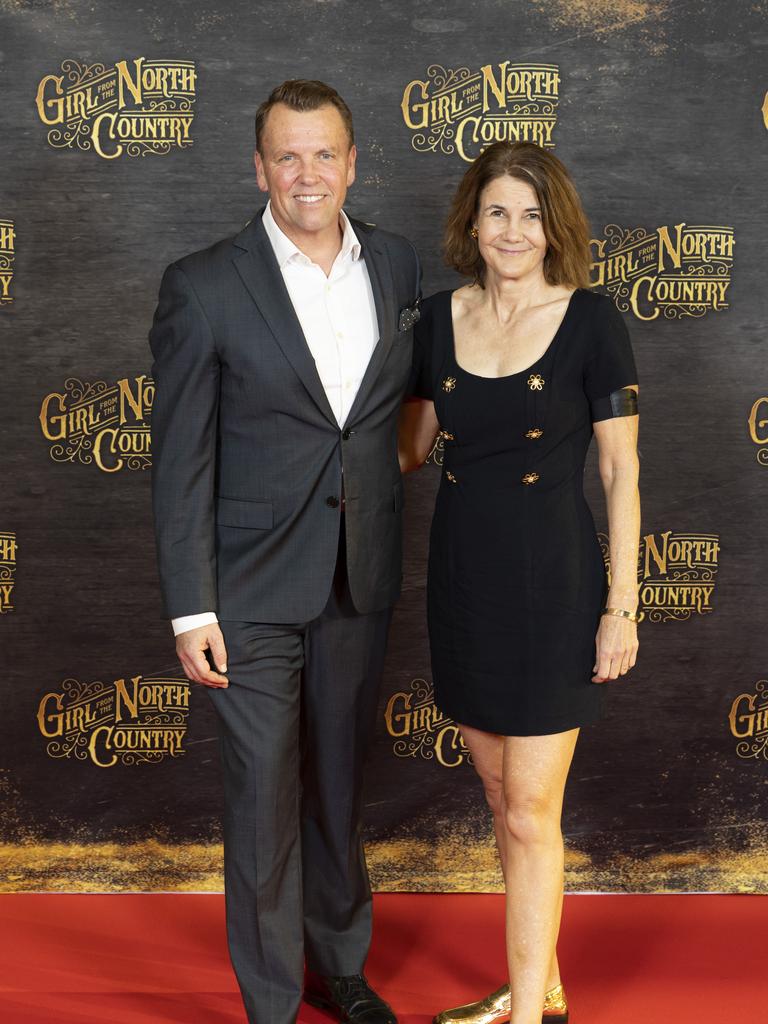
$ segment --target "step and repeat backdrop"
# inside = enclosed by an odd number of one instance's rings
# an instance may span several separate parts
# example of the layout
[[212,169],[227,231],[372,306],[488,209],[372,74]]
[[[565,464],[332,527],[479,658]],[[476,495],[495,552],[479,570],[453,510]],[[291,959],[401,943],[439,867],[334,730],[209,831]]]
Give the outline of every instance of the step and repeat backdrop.
[[[0,5],[0,417],[2,421],[0,535],[2,885],[8,890],[217,890],[222,887],[221,796],[215,723],[206,693],[186,684],[160,607],[150,512],[152,384],[147,337],[162,271],[170,261],[238,231],[262,203],[252,170],[253,111],[274,85],[289,77],[321,78],[335,86],[353,107],[360,156],[348,211],[412,238],[424,262],[425,294],[460,283],[440,262],[440,236],[450,197],[470,161],[495,139],[529,140],[554,151],[572,170],[592,223],[593,285],[611,296],[630,328],[640,373],[643,522],[638,574],[643,615],[639,664],[626,681],[611,686],[608,716],[580,738],[566,801],[567,883],[573,891],[768,891],[766,821],[768,762],[768,582],[766,578],[768,467],[768,290],[765,285],[768,4],[754,0],[516,0],[360,3],[351,0],[168,1],[154,9],[105,0],[48,4],[11,0]],[[424,610],[427,535],[442,454],[436,447],[425,467],[407,479],[405,590],[395,615],[366,795],[366,826],[373,881],[378,889],[495,891],[501,887],[486,806],[458,730],[433,704]],[[605,545],[605,506],[592,456],[586,486]]]

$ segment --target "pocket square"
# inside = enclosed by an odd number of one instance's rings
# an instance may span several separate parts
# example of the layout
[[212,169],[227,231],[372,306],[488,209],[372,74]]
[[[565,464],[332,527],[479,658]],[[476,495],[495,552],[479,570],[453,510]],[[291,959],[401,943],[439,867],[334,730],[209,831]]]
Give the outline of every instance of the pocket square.
[[418,301],[412,306],[407,306],[402,309],[399,314],[398,331],[402,333],[410,329],[417,323],[420,318],[420,311]]

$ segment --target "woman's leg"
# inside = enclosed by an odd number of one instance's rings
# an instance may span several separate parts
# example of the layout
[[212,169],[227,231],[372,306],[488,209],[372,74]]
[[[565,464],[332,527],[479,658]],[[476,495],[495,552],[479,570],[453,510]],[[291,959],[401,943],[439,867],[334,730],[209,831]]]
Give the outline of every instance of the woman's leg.
[[493,814],[495,831],[507,892],[507,946],[512,997],[512,1024],[540,1023],[544,993],[560,981],[555,949],[562,903],[563,873],[563,848],[560,824],[564,787],[579,730],[544,737],[503,737],[462,726],[462,732],[484,786],[487,799]]

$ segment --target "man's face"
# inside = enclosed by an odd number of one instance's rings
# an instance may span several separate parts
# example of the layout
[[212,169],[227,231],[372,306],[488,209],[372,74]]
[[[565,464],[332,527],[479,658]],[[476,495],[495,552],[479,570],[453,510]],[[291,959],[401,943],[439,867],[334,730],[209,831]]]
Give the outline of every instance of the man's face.
[[296,243],[308,236],[318,237],[325,232],[338,229],[340,211],[344,203],[348,186],[354,181],[356,149],[351,146],[343,120],[337,109],[329,104],[312,111],[297,111],[281,102],[270,108],[262,133],[261,150],[254,155],[259,188],[270,193],[272,213],[279,227]]

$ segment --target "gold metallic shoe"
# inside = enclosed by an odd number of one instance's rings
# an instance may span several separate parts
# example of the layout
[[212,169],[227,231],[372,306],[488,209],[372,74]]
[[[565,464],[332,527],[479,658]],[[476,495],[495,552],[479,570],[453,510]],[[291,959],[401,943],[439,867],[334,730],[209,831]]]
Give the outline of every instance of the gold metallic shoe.
[[560,984],[546,993],[542,1020],[542,1024],[567,1024],[569,1016],[568,1005],[563,986]]
[[[510,1017],[510,986],[507,984],[483,1000],[444,1011],[437,1015],[433,1020],[433,1024],[507,1024]],[[541,1024],[568,1024],[568,1006],[562,983],[546,993]]]
[[506,1024],[510,1017],[510,986],[507,984],[483,1000],[461,1006],[441,1012],[433,1019],[433,1024]]

